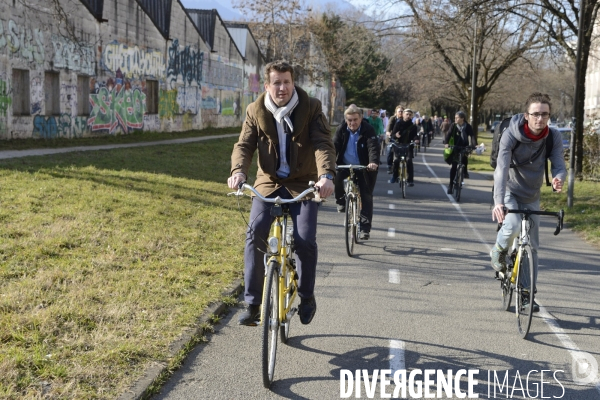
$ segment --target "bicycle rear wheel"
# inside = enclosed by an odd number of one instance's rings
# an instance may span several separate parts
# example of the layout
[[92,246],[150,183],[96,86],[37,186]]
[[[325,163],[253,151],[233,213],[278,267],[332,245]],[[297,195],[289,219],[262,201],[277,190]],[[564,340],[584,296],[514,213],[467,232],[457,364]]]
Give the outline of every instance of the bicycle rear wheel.
[[406,198],[406,185],[405,170],[405,166],[403,162],[400,163],[399,181],[400,189],[401,187],[402,198]]
[[461,186],[463,175],[463,169],[462,165],[457,168],[457,169],[455,178],[453,192],[456,202],[460,201],[462,185]]
[[361,207],[359,203],[360,203],[358,197],[354,197],[354,205],[353,207],[354,215],[353,219],[354,223],[354,243],[358,244],[359,240],[360,232],[360,209]]
[[522,248],[521,256],[520,256],[515,299],[515,310],[517,318],[518,330],[524,340],[529,332],[533,314],[534,288],[535,288],[533,264],[531,247],[527,245]]
[[272,260],[268,265],[263,293],[261,317],[262,329],[262,366],[263,384],[265,388],[269,388],[273,381],[276,357],[279,323],[279,286],[278,277],[279,264]]
[[348,256],[352,257],[355,240],[356,231],[356,227],[353,220],[354,216],[354,208],[355,204],[353,200],[354,195],[347,195],[346,200],[346,212],[344,224],[345,230],[346,247]]

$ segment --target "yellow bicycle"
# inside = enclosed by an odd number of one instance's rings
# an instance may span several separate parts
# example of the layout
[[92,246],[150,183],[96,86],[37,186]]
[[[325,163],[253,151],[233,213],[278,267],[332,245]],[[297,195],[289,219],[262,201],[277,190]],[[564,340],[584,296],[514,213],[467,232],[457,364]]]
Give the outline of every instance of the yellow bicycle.
[[394,150],[395,157],[400,159],[398,170],[398,180],[402,195],[403,198],[406,198],[406,189],[407,185],[408,173],[407,161],[409,152],[413,152],[414,145],[412,142],[409,144],[398,144],[394,142],[390,142],[390,148]]
[[535,273],[533,265],[533,257],[529,235],[529,230],[532,222],[529,216],[533,215],[554,216],[558,218],[556,229],[553,235],[558,235],[563,226],[563,221],[564,211],[555,212],[537,211],[522,209],[511,210],[504,208],[506,213],[519,213],[522,217],[520,234],[515,240],[507,261],[507,268],[505,273],[497,272],[496,275],[501,284],[503,308],[506,312],[509,309],[513,292],[515,293],[515,312],[517,319],[517,326],[522,338],[526,338],[530,329],[534,305],[535,289]]
[[335,168],[337,169],[349,169],[350,173],[349,177],[345,180],[344,184],[346,201],[345,208],[346,213],[344,223],[345,230],[346,248],[348,256],[352,257],[353,255],[354,244],[358,242],[360,232],[360,213],[362,208],[362,204],[358,185],[357,176],[355,171],[362,170],[366,170],[367,166],[357,165],[340,165]]
[[262,343],[261,350],[263,383],[265,388],[269,388],[273,382],[278,340],[278,333],[283,343],[287,343],[289,337],[291,320],[298,310],[293,304],[297,296],[298,279],[293,241],[293,228],[289,210],[289,204],[305,200],[309,194],[315,193],[314,201],[321,201],[315,183],[311,181],[308,188],[296,197],[292,199],[272,198],[265,198],[250,185],[242,183],[237,191],[229,195],[244,196],[243,190],[247,189],[256,195],[261,201],[274,204],[270,212],[274,218],[267,244],[267,251],[264,256],[265,272],[265,279],[262,300],[260,325],[262,329]]

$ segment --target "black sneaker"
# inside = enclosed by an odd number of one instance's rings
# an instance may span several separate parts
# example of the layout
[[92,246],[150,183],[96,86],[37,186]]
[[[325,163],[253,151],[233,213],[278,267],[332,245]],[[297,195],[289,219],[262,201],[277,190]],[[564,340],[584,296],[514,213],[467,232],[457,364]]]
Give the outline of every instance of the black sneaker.
[[314,296],[308,298],[301,298],[301,300],[298,311],[299,317],[302,324],[309,324],[312,320],[316,312],[317,307],[316,302]]
[[249,305],[247,309],[241,314],[238,321],[239,325],[252,326],[257,326],[260,322],[260,311],[261,305]]
[[364,240],[369,240],[370,238],[370,232],[362,232],[361,239]]
[[[524,294],[522,300],[522,304],[524,309],[527,309],[529,306],[529,296],[528,294]],[[537,303],[534,298],[533,305],[533,309],[531,310],[535,313],[540,311],[539,305]]]
[[411,187],[413,187],[414,186],[414,182],[408,182],[408,186]]
[[451,185],[449,188],[448,186],[447,193],[448,194],[450,194],[450,196],[453,192]]

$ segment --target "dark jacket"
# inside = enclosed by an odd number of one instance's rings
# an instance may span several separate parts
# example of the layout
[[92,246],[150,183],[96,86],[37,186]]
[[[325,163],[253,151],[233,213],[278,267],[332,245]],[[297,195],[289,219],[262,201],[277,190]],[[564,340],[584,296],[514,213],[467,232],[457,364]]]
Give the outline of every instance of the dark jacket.
[[[418,137],[418,129],[416,125],[410,120],[405,122],[404,119],[398,119],[394,125],[391,136],[391,140],[393,140],[399,144],[408,144],[414,140]],[[395,137],[397,132],[401,133],[400,134],[400,138]]]
[[319,176],[328,173],[335,175],[335,155],[330,133],[330,126],[322,111],[321,103],[318,99],[310,97],[305,91],[296,86],[299,102],[292,113],[291,118],[294,129],[290,142],[288,162],[290,166],[290,173],[288,177],[282,178],[277,177],[276,173],[279,163],[279,138],[275,120],[271,112],[264,105],[265,92],[247,107],[246,116],[238,141],[234,146],[231,158],[231,174],[242,172],[247,175],[251,165],[254,153],[258,150],[258,169],[254,186],[263,196],[267,196],[283,185],[295,197],[308,187],[308,181],[318,181]]
[[392,132],[394,126],[398,119],[396,115],[393,115],[393,116],[389,118],[388,124],[386,128],[386,132]]
[[[368,123],[363,120],[361,123],[358,141],[357,144],[357,152],[359,159],[361,165],[367,165],[370,163],[374,163],[379,164],[379,144],[377,136],[373,127]],[[350,134],[347,128],[347,123],[343,122],[336,130],[333,141],[336,153],[336,163],[339,165],[344,165],[343,158],[349,140]]]
[[445,135],[443,144],[448,144],[451,137],[454,136],[454,146],[458,146],[465,147],[470,145],[477,146],[475,134],[470,124],[466,123],[466,126],[463,131],[461,135],[457,125],[454,122],[446,135]]

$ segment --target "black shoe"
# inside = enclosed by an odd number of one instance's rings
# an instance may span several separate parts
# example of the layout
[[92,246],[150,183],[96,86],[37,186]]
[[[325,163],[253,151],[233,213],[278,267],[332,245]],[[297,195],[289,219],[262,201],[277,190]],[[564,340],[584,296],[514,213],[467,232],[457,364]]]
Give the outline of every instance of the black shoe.
[[448,187],[447,192],[447,194],[452,194],[453,190],[452,192],[452,187]]
[[414,182],[408,182],[408,186],[411,187],[413,187],[414,186]]
[[344,212],[345,210],[345,205],[341,204],[343,205],[338,204],[337,207],[337,212],[340,213]]
[[469,174],[465,172],[463,176],[465,179],[469,179],[470,178]]
[[[529,295],[527,294],[526,293],[522,299],[523,310],[524,309],[528,309],[529,305]],[[533,302],[533,307],[532,312],[535,313],[540,311],[540,310],[539,306],[535,300]]]
[[308,298],[301,298],[301,300],[298,311],[299,317],[302,324],[309,324],[312,320],[316,312],[317,307],[316,302],[314,296]]
[[257,326],[260,322],[260,305],[249,305],[247,309],[241,314],[238,321],[240,325],[251,326]]
[[370,232],[362,232],[361,239],[364,240],[369,240],[370,238]]

